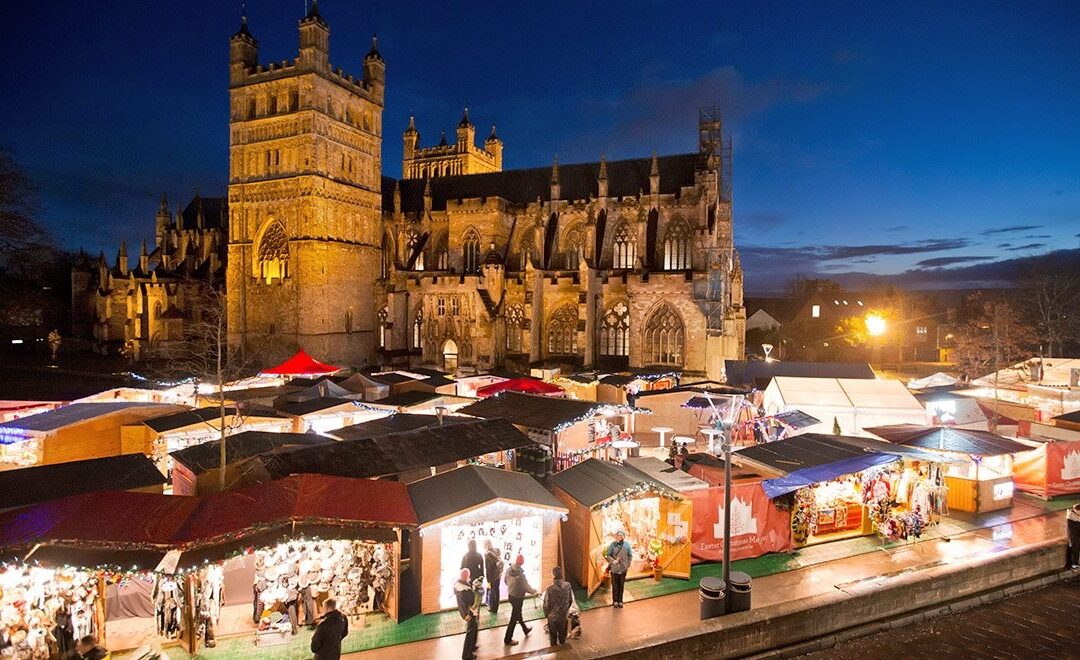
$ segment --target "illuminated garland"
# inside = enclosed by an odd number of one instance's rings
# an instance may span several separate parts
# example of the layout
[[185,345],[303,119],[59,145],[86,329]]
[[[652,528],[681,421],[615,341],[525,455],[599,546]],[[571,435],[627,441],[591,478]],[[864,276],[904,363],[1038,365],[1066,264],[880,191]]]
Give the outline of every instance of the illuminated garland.
[[601,509],[638,499],[644,496],[654,495],[677,502],[685,499],[675,492],[659,484],[643,481],[639,481],[621,491],[615,496],[599,505]]

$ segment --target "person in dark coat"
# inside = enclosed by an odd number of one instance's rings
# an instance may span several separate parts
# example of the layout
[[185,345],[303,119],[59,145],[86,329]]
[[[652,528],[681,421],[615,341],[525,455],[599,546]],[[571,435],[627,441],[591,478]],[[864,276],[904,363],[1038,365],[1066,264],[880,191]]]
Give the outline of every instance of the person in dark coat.
[[604,556],[609,563],[609,568],[612,584],[612,599],[614,608],[622,608],[626,575],[630,567],[632,559],[632,551],[629,543],[625,541],[622,530],[616,532],[614,541],[608,546]]
[[91,635],[87,635],[78,640],[75,646],[76,656],[79,660],[102,660],[110,655],[108,650],[98,644],[96,636]]
[[[477,643],[478,631],[478,610],[480,600],[473,586],[470,569],[462,568],[460,572],[459,580],[454,583],[454,591],[460,616],[466,623],[466,635],[463,643],[462,660],[470,660],[475,658],[475,652],[478,647]],[[475,544],[470,541],[470,547],[475,548]]]
[[476,540],[468,540],[468,550],[463,557],[461,563],[460,568],[465,569],[469,569],[474,589],[478,595],[481,602],[483,602],[483,588],[481,584],[485,575],[485,564],[483,555],[477,551]]
[[507,587],[508,599],[512,608],[511,616],[504,637],[504,644],[510,646],[519,643],[512,638],[516,627],[519,623],[526,636],[532,631],[524,622],[522,611],[524,599],[527,594],[537,595],[537,591],[529,584],[523,569],[524,559],[523,555],[517,555],[515,563],[506,572],[505,580]]
[[562,568],[557,566],[552,569],[554,581],[544,593],[543,608],[548,624],[550,644],[554,646],[565,644],[567,639],[569,611],[574,597],[570,583],[564,580]]
[[488,585],[487,597],[486,601],[490,612],[497,614],[501,596],[500,581],[503,573],[504,563],[500,557],[498,552],[494,547],[490,539],[485,541],[485,551],[484,555],[485,567],[485,574]]
[[325,612],[319,620],[311,640],[310,648],[316,660],[338,660],[341,656],[341,643],[348,633],[348,619],[336,607],[336,601],[332,598],[328,598],[324,604]]
[[56,620],[56,624],[53,630],[53,634],[57,643],[57,651],[60,656],[70,655],[75,649],[76,645],[74,637],[74,630],[71,616],[66,607],[62,607],[57,611]]

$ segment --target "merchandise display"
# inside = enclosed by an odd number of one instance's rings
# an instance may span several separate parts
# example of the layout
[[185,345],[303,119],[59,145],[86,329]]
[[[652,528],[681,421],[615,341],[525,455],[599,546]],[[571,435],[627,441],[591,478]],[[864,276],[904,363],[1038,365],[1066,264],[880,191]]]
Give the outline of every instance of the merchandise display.
[[[541,572],[543,545],[543,516],[537,515],[515,518],[506,518],[468,524],[443,526],[441,533],[441,552],[439,605],[443,608],[455,607],[456,599],[453,587],[459,573],[462,559],[468,550],[468,540],[475,540],[478,552],[484,553],[485,541],[490,540],[499,553],[505,566],[511,566],[519,554],[526,558],[523,567],[529,583],[535,586],[541,584],[543,576]],[[503,588],[502,595],[506,600],[506,592]]]
[[158,634],[170,638],[178,638],[181,634],[183,622],[183,590],[181,580],[168,575],[157,575],[155,581],[152,595]]
[[657,539],[657,532],[660,528],[660,497],[645,497],[638,499],[629,499],[601,508],[601,543],[593,550],[598,570],[604,571],[608,565],[603,555],[609,543],[614,540],[616,531],[623,531],[626,541],[630,544],[633,558],[627,575],[631,577],[652,573],[653,568],[649,562],[649,552],[650,544]]
[[53,570],[29,566],[7,565],[0,569],[0,639],[5,640],[0,657],[11,657],[29,660],[43,660],[73,649],[74,641],[86,635],[98,634],[98,579],[93,573],[71,569]]

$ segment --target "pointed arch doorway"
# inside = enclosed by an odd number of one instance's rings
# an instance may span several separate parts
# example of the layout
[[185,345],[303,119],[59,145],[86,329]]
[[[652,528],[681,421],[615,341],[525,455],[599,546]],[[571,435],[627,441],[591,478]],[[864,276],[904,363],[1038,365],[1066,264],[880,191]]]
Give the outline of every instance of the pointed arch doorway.
[[442,348],[443,368],[449,373],[453,374],[457,370],[458,364],[458,346],[454,340],[448,339],[443,344]]

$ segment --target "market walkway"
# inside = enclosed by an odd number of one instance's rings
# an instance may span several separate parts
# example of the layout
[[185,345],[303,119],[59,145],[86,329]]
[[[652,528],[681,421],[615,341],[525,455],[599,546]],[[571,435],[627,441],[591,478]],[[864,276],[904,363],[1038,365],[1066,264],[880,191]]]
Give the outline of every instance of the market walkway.
[[[1036,515],[1020,516],[1005,513],[1001,522],[993,526],[917,543],[880,547],[874,551],[818,563],[811,568],[799,568],[756,578],[753,593],[755,609],[838,591],[852,595],[888,587],[890,581],[901,578],[910,579],[917,571],[989,557],[1008,549],[1032,548],[1064,538],[1064,513],[1043,511]],[[567,658],[604,656],[635,648],[662,635],[669,636],[679,628],[691,636],[699,624],[697,591],[685,591],[628,604],[622,611],[605,606],[582,611],[583,637],[570,643],[570,648],[551,653],[541,625],[537,623],[531,635],[518,646],[505,647],[502,642],[503,628],[480,630],[478,658],[548,655]],[[460,658],[463,635],[458,634],[392,647],[376,649],[346,656],[365,660],[405,657],[442,658]],[[1060,500],[1054,508],[1066,506],[1066,502]]]

